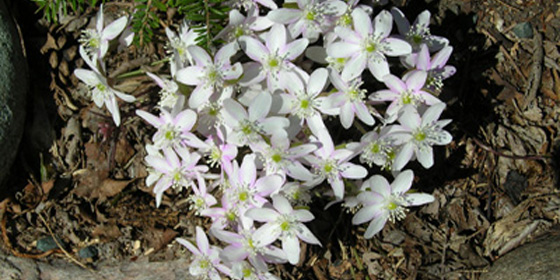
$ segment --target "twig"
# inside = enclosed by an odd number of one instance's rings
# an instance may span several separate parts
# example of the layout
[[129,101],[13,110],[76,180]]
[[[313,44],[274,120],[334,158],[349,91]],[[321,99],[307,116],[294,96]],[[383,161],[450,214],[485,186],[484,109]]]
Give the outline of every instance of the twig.
[[32,254],[22,253],[16,250],[12,245],[8,236],[6,226],[7,220],[6,216],[7,216],[5,212],[3,216],[1,219],[0,226],[4,243],[6,246],[14,256],[22,258],[37,259],[43,258],[48,256],[54,253],[61,253],[60,249],[53,249],[40,254]]
[[66,251],[55,236],[53,232],[47,222],[40,213],[37,213],[39,217],[46,227],[53,239],[56,244],[60,249],[70,260],[78,265],[83,268],[90,271],[91,272],[95,272],[95,271],[86,266],[76,259],[69,253]]
[[545,162],[546,162],[546,160],[550,158],[550,156],[534,155],[528,155],[524,156],[516,155],[508,155],[501,152],[497,151],[491,147],[485,144],[481,141],[475,137],[470,136],[473,140],[478,146],[484,150],[501,157],[504,157],[517,160],[541,160]]

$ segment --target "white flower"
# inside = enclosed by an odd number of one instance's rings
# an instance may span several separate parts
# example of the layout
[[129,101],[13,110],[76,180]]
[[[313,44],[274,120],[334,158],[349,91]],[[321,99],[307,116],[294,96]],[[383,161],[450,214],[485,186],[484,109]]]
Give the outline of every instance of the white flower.
[[108,110],[111,114],[116,125],[119,126],[121,121],[120,114],[116,97],[118,97],[126,102],[133,102],[136,100],[134,96],[123,93],[112,88],[108,84],[107,79],[98,72],[84,69],[77,69],[73,72],[78,78],[88,86],[93,100],[97,107],[101,107],[105,104]]
[[125,28],[128,20],[126,16],[121,17],[111,23],[107,26],[103,27],[104,23],[103,14],[103,5],[101,5],[100,9],[97,15],[96,29],[87,29],[82,31],[82,34],[78,41],[83,45],[87,53],[91,55],[96,54],[99,59],[103,58],[107,52],[109,47],[109,41],[117,37]]
[[391,184],[382,176],[376,174],[363,183],[362,189],[366,190],[358,195],[358,200],[364,206],[353,216],[352,223],[356,225],[371,221],[365,232],[364,237],[368,239],[372,237],[382,229],[388,220],[394,222],[404,219],[408,210],[406,207],[422,205],[434,201],[434,196],[423,193],[407,193],[411,186],[414,176],[412,170],[407,170],[400,173]]

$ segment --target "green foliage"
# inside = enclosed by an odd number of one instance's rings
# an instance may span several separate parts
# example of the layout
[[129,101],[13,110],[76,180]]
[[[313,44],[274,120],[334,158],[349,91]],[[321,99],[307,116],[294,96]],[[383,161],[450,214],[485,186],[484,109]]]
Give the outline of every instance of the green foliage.
[[[77,14],[84,10],[86,5],[95,6],[100,0],[37,0],[31,0],[37,4],[38,8],[37,12],[42,11],[45,18],[49,23],[58,23],[59,16],[68,14],[69,10]],[[106,0],[101,0],[103,3]]]
[[[225,4],[225,0],[132,0],[135,4],[134,11],[130,23],[135,34],[134,41],[135,45],[142,45],[152,41],[154,33],[157,29],[161,28],[160,21],[160,17],[166,13],[169,8],[176,9],[177,13],[185,18],[190,27],[198,33],[197,44],[210,50],[211,44],[216,43],[213,39],[223,28],[228,18],[228,14],[231,8]],[[81,12],[88,6],[93,7],[100,2],[105,2],[105,0],[31,0],[38,5],[38,11],[43,11],[44,17],[51,23],[57,23],[60,15],[65,15],[72,12],[77,14]]]
[[201,46],[210,49],[212,43],[217,43],[212,40],[223,28],[228,18],[228,14],[231,9],[230,7],[225,5],[226,0],[169,0],[169,5],[177,9],[178,13],[184,16],[190,27],[192,27],[199,35],[196,42]]

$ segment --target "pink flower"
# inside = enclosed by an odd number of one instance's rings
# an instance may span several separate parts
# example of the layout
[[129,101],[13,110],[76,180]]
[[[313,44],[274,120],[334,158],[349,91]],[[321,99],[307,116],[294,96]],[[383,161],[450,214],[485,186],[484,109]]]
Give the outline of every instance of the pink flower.
[[162,108],[159,118],[145,111],[140,110],[136,110],[136,114],[158,129],[152,138],[154,145],[159,148],[179,147],[189,142],[188,139],[195,137],[190,131],[194,125],[197,119],[197,114],[193,111],[188,109],[184,110],[175,116],[173,116],[166,110]]
[[79,42],[83,45],[85,49],[88,54],[94,54],[100,59],[104,57],[108,50],[109,46],[109,42],[118,36],[125,28],[127,24],[127,17],[123,16],[104,27],[103,8],[102,4],[97,15],[96,29],[89,29],[83,30]]

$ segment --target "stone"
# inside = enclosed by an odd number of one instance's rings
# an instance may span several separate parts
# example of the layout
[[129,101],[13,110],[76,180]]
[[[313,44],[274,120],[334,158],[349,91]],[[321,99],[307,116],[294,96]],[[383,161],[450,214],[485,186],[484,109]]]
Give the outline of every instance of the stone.
[[12,18],[4,2],[0,0],[0,82],[0,123],[0,186],[1,186],[10,170],[12,164],[16,156],[23,131],[23,127],[25,118],[25,103],[28,90],[29,79],[26,59],[25,59],[20,41],[20,37],[18,33]]
[[526,244],[505,255],[496,261],[488,270],[488,272],[481,275],[480,280],[530,280],[553,279],[560,279],[560,230],[545,238],[535,242]]
[[531,23],[527,22],[523,22],[518,24],[513,28],[513,31],[518,38],[525,39],[529,39],[533,37],[533,29]]

